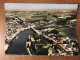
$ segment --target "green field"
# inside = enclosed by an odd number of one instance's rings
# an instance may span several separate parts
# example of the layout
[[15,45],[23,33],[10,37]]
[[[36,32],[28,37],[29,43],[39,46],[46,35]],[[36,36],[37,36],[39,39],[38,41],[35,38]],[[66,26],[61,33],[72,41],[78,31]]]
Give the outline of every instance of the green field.
[[78,38],[77,37],[76,26],[72,26],[74,27],[67,27],[56,29],[60,32],[62,32],[66,34],[66,37],[68,37],[72,39]]

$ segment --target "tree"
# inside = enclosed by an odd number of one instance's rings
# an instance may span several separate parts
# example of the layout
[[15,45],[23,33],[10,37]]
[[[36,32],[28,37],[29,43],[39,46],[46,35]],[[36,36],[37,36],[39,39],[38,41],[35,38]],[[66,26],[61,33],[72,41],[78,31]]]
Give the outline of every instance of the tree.
[[58,16],[56,15],[54,15],[52,16],[58,18]]
[[67,24],[67,21],[64,19],[59,19],[56,21],[56,25],[63,25],[63,26]]
[[60,33],[55,29],[53,30],[52,30],[48,33],[52,33],[57,34]]

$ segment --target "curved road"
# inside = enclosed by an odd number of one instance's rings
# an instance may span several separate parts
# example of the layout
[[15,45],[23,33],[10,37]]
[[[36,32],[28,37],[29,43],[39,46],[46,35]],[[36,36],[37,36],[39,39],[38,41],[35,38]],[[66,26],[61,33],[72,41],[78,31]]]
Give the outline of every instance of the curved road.
[[23,55],[21,54],[25,55],[28,55],[26,48],[26,44],[25,46],[26,42],[26,41],[28,37],[30,34],[30,33],[34,32],[30,29],[27,29],[23,31],[16,35],[18,38],[15,37],[14,40],[13,38],[9,46],[7,51],[4,53],[9,54],[16,54]]

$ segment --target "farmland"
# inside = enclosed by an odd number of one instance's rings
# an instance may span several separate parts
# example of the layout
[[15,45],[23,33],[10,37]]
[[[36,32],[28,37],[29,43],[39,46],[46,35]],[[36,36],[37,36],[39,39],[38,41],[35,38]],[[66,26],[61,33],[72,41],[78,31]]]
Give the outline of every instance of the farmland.
[[[25,46],[24,50],[27,49],[25,50],[29,52],[26,54],[33,55],[42,55],[57,56],[68,56],[72,55],[71,56],[75,55],[75,56],[79,54],[78,45],[77,37],[76,28],[76,11],[74,10],[48,10],[44,11],[46,10],[42,10],[40,11],[7,11],[5,12],[6,24],[6,38],[5,43],[9,45],[10,46],[11,46],[10,44],[14,45],[16,41],[19,41],[21,40],[18,38],[21,36],[23,39],[21,41],[23,40],[23,41],[27,41],[25,43],[26,48]],[[11,47],[7,50],[6,49],[6,54],[11,54],[9,53],[14,51],[13,50],[11,51],[9,50]],[[25,37],[20,33],[25,33],[26,31],[26,39],[24,40]],[[18,44],[17,44],[18,46],[16,47],[19,47],[18,43],[19,45],[19,42],[17,42]],[[13,42],[13,38],[15,41],[15,42]],[[19,53],[18,51],[17,55]],[[18,35],[19,34],[21,35]],[[23,43],[24,45],[24,42]]]

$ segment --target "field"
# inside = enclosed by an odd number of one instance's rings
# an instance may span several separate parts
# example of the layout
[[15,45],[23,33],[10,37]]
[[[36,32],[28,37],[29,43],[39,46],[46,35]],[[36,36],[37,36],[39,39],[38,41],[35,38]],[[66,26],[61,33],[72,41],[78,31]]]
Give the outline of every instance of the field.
[[[18,46],[14,48],[18,49],[16,48],[19,47],[19,43],[18,42],[14,42],[14,40],[17,41],[22,41],[21,45],[22,44],[27,45],[25,46],[27,47],[23,49],[25,50],[26,49],[27,52],[26,54],[31,55],[42,55],[57,56],[73,56],[73,55],[75,56],[79,54],[78,45],[77,37],[76,28],[76,10],[41,10],[39,11],[5,11],[6,25],[6,38],[5,43],[9,45],[9,47],[6,51],[6,54],[12,54],[9,52],[11,52],[16,51],[14,54],[21,54],[22,50],[19,51],[21,52],[17,52],[16,50],[11,50],[9,49],[13,47],[14,46],[11,46],[16,44]],[[24,47],[23,45],[22,48]],[[23,54],[24,54],[26,53],[22,53]]]

